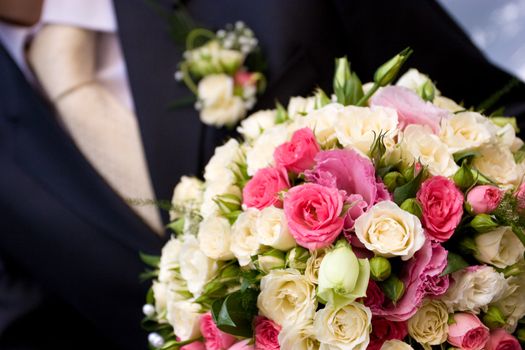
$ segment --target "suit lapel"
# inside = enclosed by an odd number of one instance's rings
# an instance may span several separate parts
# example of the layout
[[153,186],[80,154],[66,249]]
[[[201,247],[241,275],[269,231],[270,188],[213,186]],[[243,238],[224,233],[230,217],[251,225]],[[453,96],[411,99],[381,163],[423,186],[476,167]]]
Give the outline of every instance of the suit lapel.
[[15,132],[13,150],[17,164],[31,176],[53,196],[64,203],[71,211],[99,229],[125,244],[137,249],[147,249],[158,245],[158,238],[132,211],[104,181],[83,156],[70,138],[56,121],[52,109],[29,85],[15,64],[0,44],[0,69],[2,80],[6,85],[3,96],[5,113],[12,124]]

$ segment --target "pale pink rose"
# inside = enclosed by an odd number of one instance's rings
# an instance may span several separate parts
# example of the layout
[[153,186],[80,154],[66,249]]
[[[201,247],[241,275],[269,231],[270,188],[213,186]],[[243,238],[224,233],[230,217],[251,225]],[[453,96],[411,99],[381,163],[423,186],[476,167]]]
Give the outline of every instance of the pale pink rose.
[[275,149],[274,154],[275,165],[283,167],[289,171],[298,174],[310,168],[315,164],[314,159],[316,155],[320,150],[314,134],[310,128],[304,128],[298,130],[294,133],[290,142],[286,142]]
[[235,85],[243,86],[254,85],[256,82],[256,75],[253,73],[244,70],[240,70],[235,73],[234,78]]
[[409,260],[402,265],[400,277],[404,284],[405,288],[405,292],[399,301],[395,305],[386,299],[382,309],[378,310],[372,311],[374,315],[382,316],[387,319],[394,321],[403,321],[407,320],[414,315],[426,296],[438,296],[444,294],[449,287],[449,275],[440,276],[446,267],[448,253],[439,243],[433,242],[427,239],[422,248]]
[[448,340],[449,343],[458,348],[464,350],[481,350],[486,343],[489,337],[489,329],[480,321],[478,317],[470,313],[457,313],[453,315],[454,322],[449,325]]
[[243,204],[247,207],[253,207],[260,210],[270,206],[282,207],[282,202],[279,197],[279,192],[286,190],[290,186],[288,177],[285,168],[264,168],[257,171],[255,175],[246,184],[243,190]]
[[316,164],[314,169],[305,172],[305,177],[307,181],[338,189],[344,191],[345,195],[345,202],[350,205],[349,209],[345,216],[345,229],[352,230],[356,219],[365,212],[370,207],[380,201],[392,199],[385,185],[375,175],[375,168],[370,160],[362,156],[353,150],[333,150],[328,151],[319,152],[315,158]]
[[204,339],[207,350],[224,350],[228,349],[231,345],[235,343],[236,339],[235,337],[220,330],[218,328],[213,320],[211,313],[208,312],[201,316],[200,323],[200,327],[201,333]]
[[474,188],[469,191],[466,198],[467,202],[470,206],[473,213],[476,214],[489,213],[495,210],[499,204],[503,196],[503,191],[496,186],[484,185],[474,187]]
[[279,350],[280,348],[278,337],[281,327],[266,317],[259,316],[255,318],[255,350]]
[[522,183],[518,188],[514,194],[517,199],[518,209],[522,210],[525,209],[525,183]]
[[457,187],[452,180],[441,176],[434,176],[424,181],[417,194],[417,200],[421,203],[423,212],[422,223],[431,239],[439,242],[443,242],[449,239],[460,222],[463,214],[463,206],[464,198],[463,194]]
[[207,350],[205,345],[203,342],[197,341],[181,347],[180,350]]
[[286,194],[284,200],[284,210],[290,231],[298,244],[311,250],[322,248],[327,246],[334,242],[343,229],[344,220],[340,215],[343,208],[343,195],[335,188],[327,187],[317,184],[308,183],[291,188]]
[[517,339],[508,333],[503,329],[498,329],[491,331],[489,339],[485,346],[485,350],[520,350],[522,349]]
[[372,332],[370,335],[370,342],[366,350],[380,350],[384,342],[394,339],[401,340],[405,338],[408,333],[407,325],[405,321],[399,322],[394,322],[383,318],[373,317],[371,322],[372,326]]
[[451,117],[451,112],[437,107],[430,102],[426,102],[422,99],[414,92],[404,87],[396,86],[388,86],[379,90],[371,99],[371,105],[387,107],[391,108],[397,111],[399,123],[399,127],[403,130],[407,126],[411,124],[426,125],[430,127],[435,134],[439,133],[441,120],[446,119]]
[[231,346],[228,350],[255,350],[254,345],[249,343],[253,342],[252,341],[252,339],[247,339],[240,341]]

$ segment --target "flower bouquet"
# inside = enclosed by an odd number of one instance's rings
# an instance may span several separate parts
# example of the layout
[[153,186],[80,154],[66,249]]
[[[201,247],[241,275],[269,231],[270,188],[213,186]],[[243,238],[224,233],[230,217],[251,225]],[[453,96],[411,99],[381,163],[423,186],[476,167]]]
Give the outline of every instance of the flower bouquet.
[[217,149],[205,169],[204,181],[184,176],[174,190],[171,228],[175,233],[163,249],[161,258],[143,257],[153,268],[154,281],[143,310],[151,348],[168,349],[283,349],[288,350],[339,349],[520,349],[519,340],[524,340],[525,290],[524,232],[525,188],[520,183],[525,171],[525,147],[516,134],[516,122],[512,118],[482,115],[479,111],[468,110],[440,94],[430,79],[413,68],[396,81],[397,73],[412,51],[406,49],[378,69],[372,83],[362,84],[345,58],[336,60],[333,97],[318,89],[313,97],[292,97],[286,109],[279,103],[275,110],[258,111],[240,123],[238,130],[244,140],[232,139]]

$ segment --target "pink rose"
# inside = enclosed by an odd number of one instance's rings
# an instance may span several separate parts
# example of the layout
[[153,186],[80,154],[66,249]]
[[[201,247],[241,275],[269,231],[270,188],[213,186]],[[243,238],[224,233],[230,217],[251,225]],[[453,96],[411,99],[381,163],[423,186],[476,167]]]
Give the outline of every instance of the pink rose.
[[257,79],[255,74],[244,70],[240,70],[235,73],[234,78],[235,85],[242,86],[254,85],[255,84]]
[[208,312],[201,316],[200,323],[200,327],[201,333],[205,340],[206,350],[223,350],[228,349],[231,345],[235,343],[236,339],[235,337],[220,330],[218,328],[213,320],[211,313]]
[[250,342],[252,342],[252,339],[246,339],[241,341],[240,341],[231,346],[228,350],[255,350],[254,347]]
[[495,210],[499,204],[503,196],[503,191],[498,188],[494,186],[486,185],[477,186],[469,191],[466,198],[467,202],[470,206],[473,213],[476,214],[489,213]]
[[407,126],[411,124],[426,125],[430,127],[435,134],[439,133],[441,120],[448,118],[452,115],[448,111],[437,107],[430,102],[426,102],[422,99],[414,92],[404,87],[396,86],[388,86],[379,90],[371,99],[371,105],[389,107],[397,111],[399,123],[399,127],[403,130]]
[[207,350],[205,345],[203,342],[197,341],[181,347],[180,350]]
[[463,206],[464,198],[462,193],[450,179],[440,176],[435,176],[424,181],[417,194],[417,200],[422,204],[423,214],[422,222],[424,227],[433,240],[440,242],[444,242],[450,238],[461,220],[463,213]]
[[298,130],[294,133],[290,142],[286,142],[275,149],[274,154],[275,165],[283,167],[289,171],[299,174],[306,170],[311,168],[314,164],[314,159],[316,155],[320,150],[313,132],[308,128],[304,128]]
[[375,169],[372,163],[369,159],[363,157],[353,150],[332,150],[328,151],[319,152],[315,158],[316,164],[314,169],[305,172],[305,176],[307,181],[338,189],[344,191],[345,195],[345,202],[350,205],[349,209],[345,216],[345,229],[350,230],[353,228],[356,219],[370,207],[380,201],[392,199],[381,179],[376,178],[375,173]]
[[382,318],[372,317],[372,332],[370,336],[370,342],[368,346],[367,350],[379,350],[382,346],[385,341],[394,339],[401,340],[407,336],[408,331],[406,322],[396,322],[390,321]]
[[248,181],[243,190],[243,204],[248,207],[253,207],[262,210],[263,208],[271,206],[282,207],[282,203],[278,193],[289,188],[289,182],[287,174],[284,168],[264,168],[257,171],[253,178]]
[[421,304],[424,297],[429,296],[438,296],[444,294],[447,290],[449,286],[449,275],[440,276],[446,267],[448,252],[438,243],[427,240],[421,249],[415,253],[414,257],[403,264],[400,277],[404,284],[405,288],[405,292],[401,298],[396,304],[389,302],[384,304],[382,309],[373,311],[374,315],[382,316],[393,321],[403,321],[407,320],[414,315]]
[[340,216],[343,206],[343,195],[335,188],[331,188],[316,184],[308,183],[291,188],[286,194],[284,200],[284,210],[290,231],[298,244],[311,250],[322,248],[327,246],[334,242],[343,229],[344,220]]
[[489,330],[474,314],[468,313],[456,313],[453,317],[455,322],[449,325],[448,342],[454,346],[464,350],[481,350],[485,345],[489,337]]
[[520,345],[518,340],[503,329],[496,329],[491,332],[488,340],[485,346],[485,350],[518,350],[522,349]]
[[276,324],[272,321],[262,316],[258,316],[255,320],[255,350],[276,350],[280,349],[278,338],[279,332],[280,334],[281,327]]
[[521,210],[525,209],[525,183],[522,183],[518,188],[514,194],[517,200],[518,208],[520,210]]

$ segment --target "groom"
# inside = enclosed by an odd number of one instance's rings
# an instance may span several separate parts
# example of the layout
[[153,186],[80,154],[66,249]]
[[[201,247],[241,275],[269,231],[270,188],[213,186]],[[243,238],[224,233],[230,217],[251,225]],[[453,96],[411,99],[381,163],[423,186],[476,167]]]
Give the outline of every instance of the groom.
[[[138,276],[143,269],[138,252],[158,253],[167,235],[161,227],[168,222],[166,214],[150,206],[134,206],[125,201],[129,193],[149,194],[137,198],[169,199],[174,186],[182,174],[198,175],[217,144],[226,137],[226,132],[203,126],[192,106],[170,111],[169,104],[190,94],[172,78],[183,51],[170,40],[164,19],[147,0],[92,0],[88,1],[46,0],[36,20],[22,20],[13,13],[4,14],[0,30],[0,252],[0,349],[146,349],[145,335],[140,329],[141,309],[147,286],[139,283]],[[347,55],[363,81],[370,80],[376,67],[408,44],[416,50],[411,65],[437,79],[439,89],[449,96],[473,105],[508,83],[511,77],[489,64],[459,29],[434,2],[417,0],[398,3],[383,1],[368,2],[336,0],[259,0],[192,0],[184,3],[197,23],[215,30],[240,19],[254,30],[267,61],[268,89],[255,108],[271,108],[276,100],[285,103],[290,96],[308,93],[318,85],[330,91],[334,57]],[[513,114],[523,115],[524,86],[520,84],[501,101]],[[160,0],[160,10],[170,11],[177,6],[174,1]],[[36,21],[40,23],[28,32],[12,23],[31,24]],[[0,0],[0,4],[21,4],[19,0]]]

